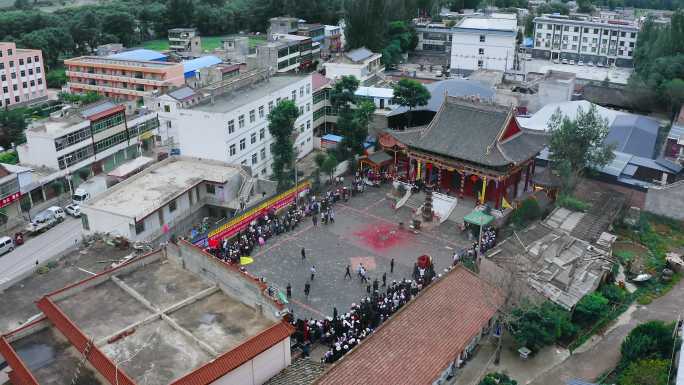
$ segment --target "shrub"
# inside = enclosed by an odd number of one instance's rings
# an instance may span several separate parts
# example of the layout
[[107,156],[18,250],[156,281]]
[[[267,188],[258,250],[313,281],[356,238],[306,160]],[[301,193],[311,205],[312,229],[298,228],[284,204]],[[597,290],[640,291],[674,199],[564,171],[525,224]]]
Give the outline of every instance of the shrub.
[[566,194],[560,194],[558,197],[556,202],[558,206],[574,211],[579,211],[584,212],[588,210],[592,206],[588,203],[578,199],[570,195]]
[[646,360],[642,360],[631,363],[624,372],[619,376],[619,385],[668,385],[668,378],[669,360],[663,359],[648,359]]
[[513,321],[509,323],[511,331],[519,346],[525,346],[534,351],[538,350],[544,346],[552,344],[562,338],[566,338],[574,334],[576,330],[574,325],[570,322],[570,316],[568,312],[551,302],[547,301],[537,306],[526,304],[512,310]]
[[16,151],[14,150],[9,150],[4,152],[0,153],[0,163],[11,164],[17,164],[18,162],[18,156]]
[[623,368],[632,363],[642,359],[662,359],[669,358],[675,341],[672,334],[674,324],[667,324],[662,321],[651,321],[642,324],[634,328],[625,339],[621,346],[621,352],[622,356],[620,364]]
[[577,322],[584,325],[588,325],[595,321],[604,315],[609,311],[609,300],[599,293],[595,292],[585,296],[577,303],[573,317]]
[[517,385],[517,382],[506,375],[501,373],[489,373],[480,381],[479,385]]
[[528,198],[523,201],[519,207],[515,210],[511,216],[511,220],[514,224],[519,225],[523,225],[532,221],[539,219],[541,216],[541,209],[537,201],[532,198]]
[[625,290],[616,285],[611,284],[607,284],[601,289],[601,293],[606,299],[612,303],[621,303],[625,300],[626,296]]

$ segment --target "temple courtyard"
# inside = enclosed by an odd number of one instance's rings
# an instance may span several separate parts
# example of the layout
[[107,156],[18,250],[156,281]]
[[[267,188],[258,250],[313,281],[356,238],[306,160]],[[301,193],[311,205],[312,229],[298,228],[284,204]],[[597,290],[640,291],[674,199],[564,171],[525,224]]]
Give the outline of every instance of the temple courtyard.
[[[412,279],[413,267],[417,257],[424,254],[431,255],[438,274],[451,264],[454,252],[471,244],[464,233],[460,232],[456,221],[448,220],[441,224],[437,222],[424,226],[420,231],[414,231],[408,227],[414,209],[408,204],[397,210],[393,208],[395,200],[390,197],[391,187],[387,186],[368,188],[363,194],[350,198],[349,202],[339,202],[334,205],[335,223],[326,225],[321,223],[314,227],[310,218],[305,219],[295,230],[270,239],[263,247],[255,249],[253,256],[254,262],[246,267],[249,272],[265,279],[268,284],[284,291],[289,282],[292,288],[292,296],[289,307],[293,310],[295,318],[321,318],[332,316],[334,307],[344,313],[352,303],[358,303],[360,298],[367,295],[367,284],[362,283],[355,269],[361,262],[368,270],[369,285],[377,278],[382,292],[382,275],[386,273],[388,286],[393,280]],[[468,211],[473,208],[473,202],[466,201],[457,203]],[[308,299],[304,294],[304,286],[307,281],[312,285]],[[347,265],[351,266],[351,279],[344,277]],[[311,266],[316,268],[315,280],[310,281]],[[307,252],[304,262],[301,255],[302,247]],[[394,272],[390,273],[390,263],[394,258]],[[400,221],[406,224],[402,230],[399,225]]]

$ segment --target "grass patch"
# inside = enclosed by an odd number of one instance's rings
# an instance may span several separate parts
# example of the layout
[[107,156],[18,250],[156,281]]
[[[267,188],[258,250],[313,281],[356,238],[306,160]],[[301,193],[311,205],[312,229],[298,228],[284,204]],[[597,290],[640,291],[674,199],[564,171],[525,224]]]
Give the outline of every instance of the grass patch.
[[[202,51],[210,53],[216,49],[221,47],[221,43],[225,36],[203,36],[201,39]],[[142,45],[143,48],[157,51],[165,51],[169,49],[169,43],[167,39],[156,39],[143,42]],[[249,36],[249,43],[250,47],[255,47],[265,42],[265,37],[259,36]]]
[[591,207],[591,204],[576,198],[570,195],[562,194],[558,196],[556,203],[559,206],[573,211],[584,212],[588,211]]

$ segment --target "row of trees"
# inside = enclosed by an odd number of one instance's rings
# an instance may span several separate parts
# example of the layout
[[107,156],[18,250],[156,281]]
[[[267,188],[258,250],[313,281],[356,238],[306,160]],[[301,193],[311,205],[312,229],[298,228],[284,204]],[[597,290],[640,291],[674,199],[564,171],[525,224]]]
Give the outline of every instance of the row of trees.
[[651,321],[640,325],[633,329],[621,344],[621,359],[617,369],[619,376],[619,385],[665,385],[669,383],[672,355],[675,350],[675,344],[679,341],[675,339],[673,331],[676,326],[674,323],[667,324],[661,321]]
[[673,113],[677,111],[684,101],[684,11],[678,10],[672,17],[671,23],[666,25],[658,24],[649,19],[645,22],[639,35],[639,41],[634,52],[635,72],[630,80],[633,89],[649,89],[653,96],[669,106]]

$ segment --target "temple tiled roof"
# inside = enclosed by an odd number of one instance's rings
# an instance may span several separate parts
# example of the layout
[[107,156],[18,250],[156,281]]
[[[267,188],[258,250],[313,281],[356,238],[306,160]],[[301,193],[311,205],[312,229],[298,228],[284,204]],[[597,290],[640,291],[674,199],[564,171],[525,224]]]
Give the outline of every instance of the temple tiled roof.
[[492,167],[521,163],[533,157],[545,146],[548,137],[544,134],[539,134],[521,130],[503,140],[501,139],[511,120],[515,119],[511,108],[495,104],[468,99],[458,98],[448,96],[429,125],[405,131],[392,132],[391,135],[401,142],[413,148]]

